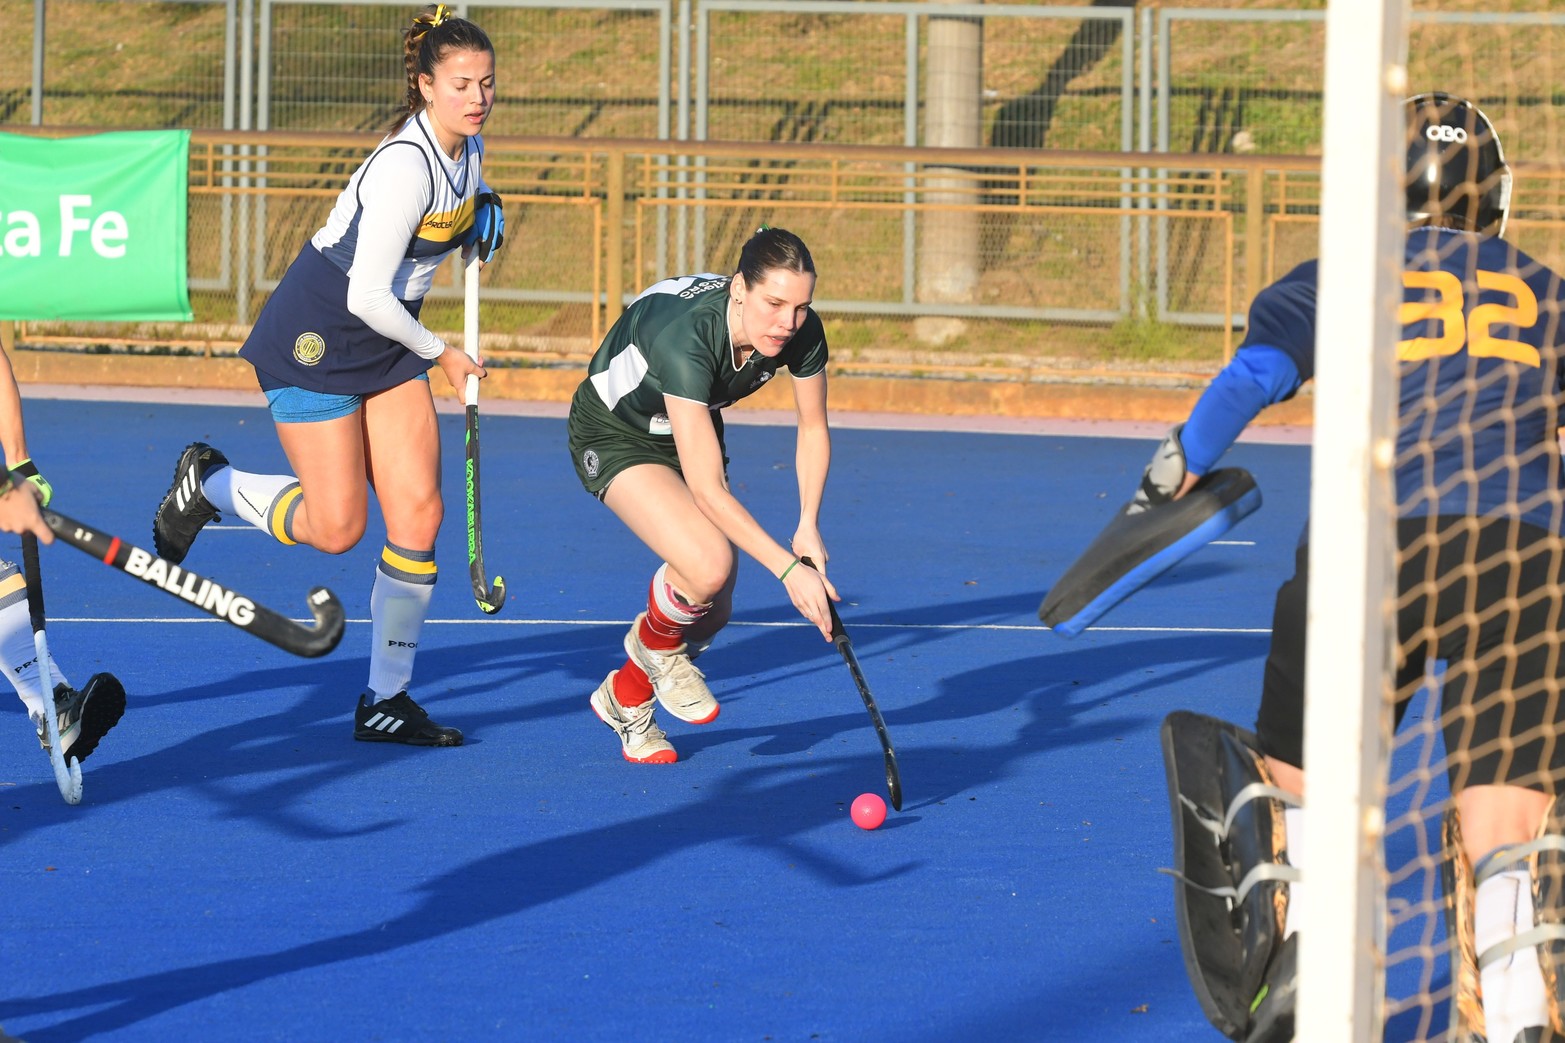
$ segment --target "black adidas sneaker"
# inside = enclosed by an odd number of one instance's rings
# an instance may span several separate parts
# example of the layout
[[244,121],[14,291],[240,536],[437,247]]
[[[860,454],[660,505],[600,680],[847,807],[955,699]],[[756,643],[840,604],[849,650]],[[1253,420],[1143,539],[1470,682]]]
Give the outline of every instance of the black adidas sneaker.
[[388,699],[375,703],[368,702],[370,694],[361,695],[355,715],[354,738],[359,741],[392,742],[418,746],[460,746],[463,742],[462,732],[457,729],[438,725],[403,691]]
[[153,529],[154,549],[158,556],[176,564],[183,561],[201,528],[219,517],[219,512],[204,495],[200,484],[210,473],[228,465],[228,460],[220,451],[204,443],[194,441],[183,450],[176,465],[173,482],[155,514]]

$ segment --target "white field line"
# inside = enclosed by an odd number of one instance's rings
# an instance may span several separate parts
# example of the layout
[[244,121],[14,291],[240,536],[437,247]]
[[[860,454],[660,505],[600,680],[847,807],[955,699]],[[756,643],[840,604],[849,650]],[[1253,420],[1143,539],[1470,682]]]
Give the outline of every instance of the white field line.
[[[223,532],[248,532],[269,537],[271,533],[264,533],[259,529],[247,524],[210,524],[201,531],[206,532],[218,531]],[[1252,540],[1224,540],[1220,539],[1211,541],[1206,546],[1256,547],[1257,543]]]
[[[493,627],[542,626],[629,626],[631,619],[428,619],[424,624]],[[1049,633],[1051,628],[1041,625],[1003,624],[930,624],[853,622],[852,630],[943,631],[1009,631]],[[1107,633],[1252,634],[1267,634],[1271,628],[1142,626],[1091,626],[1089,631]],[[87,624],[226,624],[225,620],[208,617],[70,617],[50,617],[50,624],[76,623]],[[775,622],[753,621],[730,621],[728,628],[813,628],[813,624],[801,620]],[[368,625],[371,621],[367,618],[348,618],[345,623]],[[306,625],[314,624],[313,618],[297,618],[292,621]]]

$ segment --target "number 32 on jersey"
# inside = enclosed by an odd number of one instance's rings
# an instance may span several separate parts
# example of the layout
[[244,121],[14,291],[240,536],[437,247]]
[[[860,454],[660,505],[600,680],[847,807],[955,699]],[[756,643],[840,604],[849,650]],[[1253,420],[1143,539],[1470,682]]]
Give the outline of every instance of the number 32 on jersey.
[[1425,291],[1421,300],[1403,301],[1397,317],[1404,326],[1429,319],[1439,324],[1441,333],[1436,337],[1416,337],[1398,342],[1398,357],[1405,362],[1455,354],[1465,347],[1471,356],[1499,358],[1535,367],[1541,365],[1538,349],[1524,342],[1494,335],[1494,328],[1529,329],[1539,320],[1537,295],[1521,278],[1507,274],[1480,270],[1475,273],[1478,288],[1510,296],[1514,304],[1488,303],[1475,305],[1466,316],[1462,280],[1448,271],[1403,271],[1403,287],[1415,291]]

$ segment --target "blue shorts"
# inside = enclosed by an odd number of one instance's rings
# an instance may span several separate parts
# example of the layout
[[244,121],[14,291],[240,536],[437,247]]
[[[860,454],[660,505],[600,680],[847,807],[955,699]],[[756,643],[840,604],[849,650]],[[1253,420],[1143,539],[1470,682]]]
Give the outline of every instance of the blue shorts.
[[[333,394],[317,392],[295,387],[282,387],[264,391],[274,420],[278,423],[303,423],[333,420],[356,413],[362,405],[363,396],[350,394]],[[427,374],[421,374],[414,379],[428,380]]]

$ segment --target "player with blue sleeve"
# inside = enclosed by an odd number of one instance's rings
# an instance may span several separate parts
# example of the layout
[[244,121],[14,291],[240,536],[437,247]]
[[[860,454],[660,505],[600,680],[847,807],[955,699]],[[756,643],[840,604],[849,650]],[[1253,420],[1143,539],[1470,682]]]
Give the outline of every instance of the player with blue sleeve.
[[[1565,775],[1565,660],[1558,641],[1565,568],[1559,553],[1565,485],[1557,434],[1565,376],[1565,288],[1560,276],[1502,238],[1510,203],[1510,175],[1492,123],[1470,102],[1433,92],[1408,100],[1407,235],[1403,262],[1396,486],[1398,569],[1394,722],[1399,723],[1433,659],[1446,661],[1440,707],[1453,803],[1445,831],[1451,937],[1461,940],[1452,1017],[1453,1038],[1525,1043],[1560,1028],[1565,909],[1558,887],[1541,886],[1534,870],[1535,837],[1565,851],[1565,814],[1555,802]],[[1163,732],[1182,882],[1176,893],[1187,968],[1209,1018],[1233,1038],[1254,1042],[1291,1038],[1295,933],[1307,914],[1303,747],[1308,531],[1296,551],[1296,573],[1278,590],[1254,733],[1183,710],[1168,717]],[[1263,408],[1292,396],[1314,374],[1317,263],[1302,264],[1256,297],[1245,342],[1156,454],[1142,482],[1150,507],[1183,499]],[[1222,850],[1235,858],[1222,869],[1209,856]],[[1212,901],[1230,903],[1216,920]]]
[[[1246,336],[1230,362],[1204,390],[1187,420],[1167,436],[1179,442],[1182,469],[1177,472],[1158,470],[1151,473],[1165,498],[1178,499],[1190,491],[1201,477],[1209,473],[1249,424],[1268,406],[1288,400],[1313,376],[1317,260],[1304,262],[1276,283],[1263,289],[1251,306]],[[1156,455],[1154,461],[1168,457],[1166,450]]]
[[[1308,378],[1294,355],[1271,342],[1257,340],[1255,335],[1262,311],[1268,304],[1264,292],[1251,310],[1251,333],[1232,360],[1207,387],[1182,428],[1181,435],[1191,482],[1212,470],[1219,459],[1252,421],[1267,407],[1291,399]],[[1313,339],[1312,322],[1309,331]]]

